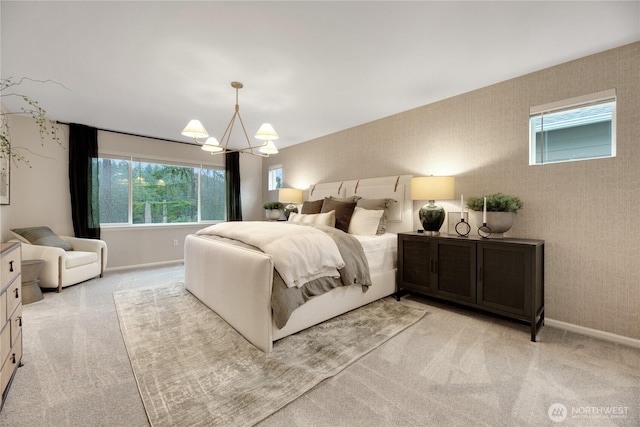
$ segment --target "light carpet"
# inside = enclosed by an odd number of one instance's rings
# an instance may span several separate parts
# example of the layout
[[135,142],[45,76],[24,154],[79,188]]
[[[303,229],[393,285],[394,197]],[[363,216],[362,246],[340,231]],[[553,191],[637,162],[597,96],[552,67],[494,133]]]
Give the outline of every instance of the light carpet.
[[422,318],[427,310],[399,304],[391,298],[383,299],[276,342],[271,353],[265,354],[249,343],[216,314],[185,290],[181,282],[156,287],[114,292],[114,298],[122,333],[145,409],[152,426],[253,425],[302,395],[325,379],[335,375],[363,356]]

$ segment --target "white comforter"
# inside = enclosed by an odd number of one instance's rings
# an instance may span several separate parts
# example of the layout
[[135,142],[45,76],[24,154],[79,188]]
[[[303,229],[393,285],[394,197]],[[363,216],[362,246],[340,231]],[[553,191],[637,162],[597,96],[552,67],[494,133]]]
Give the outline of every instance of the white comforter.
[[309,281],[319,277],[328,276],[339,277],[338,269],[344,267],[344,262],[333,239],[320,230],[310,226],[293,224],[284,222],[244,221],[240,222],[229,222],[216,224],[200,230],[195,234],[202,235],[215,235],[242,241],[258,248],[272,257],[274,262],[274,266],[288,287],[301,286]]

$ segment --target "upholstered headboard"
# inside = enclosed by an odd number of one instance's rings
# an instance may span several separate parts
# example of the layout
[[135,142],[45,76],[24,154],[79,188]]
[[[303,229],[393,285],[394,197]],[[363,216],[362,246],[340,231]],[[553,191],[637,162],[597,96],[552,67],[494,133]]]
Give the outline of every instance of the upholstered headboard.
[[382,177],[314,184],[310,186],[304,200],[316,200],[331,196],[342,198],[356,195],[368,199],[376,199],[389,198],[395,201],[389,206],[387,232],[395,233],[411,231],[414,227],[413,222],[413,205],[410,195],[410,186],[412,175],[399,175]]

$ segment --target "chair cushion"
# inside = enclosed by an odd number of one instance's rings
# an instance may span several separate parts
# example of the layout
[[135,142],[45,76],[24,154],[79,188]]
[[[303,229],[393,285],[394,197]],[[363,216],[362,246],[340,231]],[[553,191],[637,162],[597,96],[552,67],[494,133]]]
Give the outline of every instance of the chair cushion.
[[93,252],[75,251],[67,251],[65,259],[65,268],[68,269],[89,264],[95,263],[98,261],[98,257],[97,253]]
[[39,226],[35,227],[21,228],[11,229],[12,233],[20,240],[34,245],[58,247],[68,251],[72,250],[72,246],[58,236],[47,226]]

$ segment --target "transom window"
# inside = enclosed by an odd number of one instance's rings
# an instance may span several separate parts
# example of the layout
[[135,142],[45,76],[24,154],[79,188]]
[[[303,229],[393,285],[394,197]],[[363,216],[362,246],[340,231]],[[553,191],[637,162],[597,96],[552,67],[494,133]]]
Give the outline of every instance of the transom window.
[[614,89],[530,108],[530,165],[612,157],[616,156],[615,131],[616,93]]
[[282,187],[282,181],[283,183],[282,174],[283,174],[282,165],[269,166],[268,179],[268,191],[276,190]]

